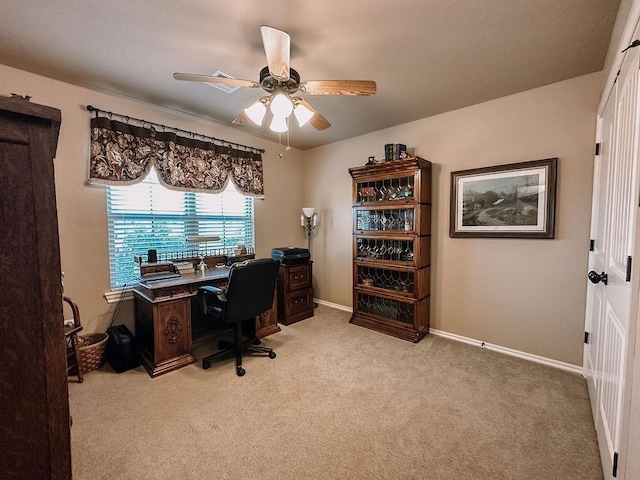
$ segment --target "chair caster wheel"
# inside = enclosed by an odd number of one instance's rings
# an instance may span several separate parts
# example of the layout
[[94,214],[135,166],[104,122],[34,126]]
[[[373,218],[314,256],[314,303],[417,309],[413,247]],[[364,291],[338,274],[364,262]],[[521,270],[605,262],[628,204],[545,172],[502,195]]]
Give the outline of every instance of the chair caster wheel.
[[237,367],[237,376],[244,376],[246,372],[245,371],[242,367]]
[[270,359],[276,358],[276,353],[272,351],[271,353],[270,351],[268,355]]
[[203,369],[207,369],[210,368],[211,364],[209,362],[203,361]]
[[253,343],[255,344],[253,345],[259,345],[261,344],[261,340],[259,338],[255,338]]

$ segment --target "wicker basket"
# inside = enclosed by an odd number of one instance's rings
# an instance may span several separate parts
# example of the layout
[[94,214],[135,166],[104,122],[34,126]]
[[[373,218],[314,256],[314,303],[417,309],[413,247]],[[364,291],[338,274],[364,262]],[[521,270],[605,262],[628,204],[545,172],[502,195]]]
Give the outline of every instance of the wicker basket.
[[102,366],[104,363],[104,355],[106,344],[109,336],[105,333],[94,333],[96,334],[82,335],[78,335],[78,340],[80,355],[79,364],[82,371],[84,373],[95,370]]

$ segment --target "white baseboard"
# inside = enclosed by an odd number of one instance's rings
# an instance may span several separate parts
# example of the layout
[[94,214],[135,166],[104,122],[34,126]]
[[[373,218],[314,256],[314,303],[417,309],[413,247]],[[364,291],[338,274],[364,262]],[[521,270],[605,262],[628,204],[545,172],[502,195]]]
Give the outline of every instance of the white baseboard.
[[[465,343],[490,350],[498,352],[548,366],[549,366],[581,375],[583,375],[583,367],[540,356],[489,343],[455,334],[431,328],[430,333],[434,335]],[[314,298],[314,302],[325,306],[352,313],[352,308],[318,299]]]
[[439,336],[494,351],[531,361],[537,363],[549,366],[581,375],[583,375],[583,367],[536,355],[516,350],[506,347],[489,343],[455,334],[431,328],[430,333]]
[[351,313],[353,312],[352,308],[326,301],[315,298],[313,300],[315,303],[339,310],[345,311]]

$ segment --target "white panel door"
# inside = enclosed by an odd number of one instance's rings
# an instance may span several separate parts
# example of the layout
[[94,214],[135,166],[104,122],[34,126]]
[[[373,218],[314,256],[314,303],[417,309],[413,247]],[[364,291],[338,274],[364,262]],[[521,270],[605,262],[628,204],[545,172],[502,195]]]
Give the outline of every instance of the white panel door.
[[[616,97],[616,84],[613,89],[602,115],[598,120],[598,142],[600,146],[599,153],[595,158],[591,228],[591,244],[589,260],[589,270],[598,273],[604,272],[606,263],[607,241],[606,231],[609,167],[614,148],[614,132]],[[597,398],[598,376],[599,366],[598,355],[601,344],[600,335],[600,329],[604,312],[605,299],[604,283],[600,282],[596,283],[587,282],[587,300],[585,330],[589,336],[588,340],[585,339],[584,358],[584,369],[592,398]],[[591,401],[592,411],[595,420],[598,413],[597,402]]]
[[588,379],[605,478],[615,478],[621,435],[622,403],[624,390],[625,362],[631,305],[631,258],[634,246],[636,203],[638,199],[637,171],[638,165],[639,116],[638,93],[640,50],[636,48],[629,51],[625,59],[614,90],[600,119],[601,153],[597,159],[594,182],[594,200],[592,208],[592,232],[594,243],[589,262],[591,283],[588,289],[586,326],[592,337],[585,350],[585,374]]

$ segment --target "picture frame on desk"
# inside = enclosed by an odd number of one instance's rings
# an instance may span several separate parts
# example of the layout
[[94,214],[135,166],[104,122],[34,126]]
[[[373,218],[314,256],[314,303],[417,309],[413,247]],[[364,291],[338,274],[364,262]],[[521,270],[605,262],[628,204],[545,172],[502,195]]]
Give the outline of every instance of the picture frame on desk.
[[449,236],[453,238],[521,238],[554,239],[557,172],[557,158],[545,159],[451,172],[450,213],[450,227]]

